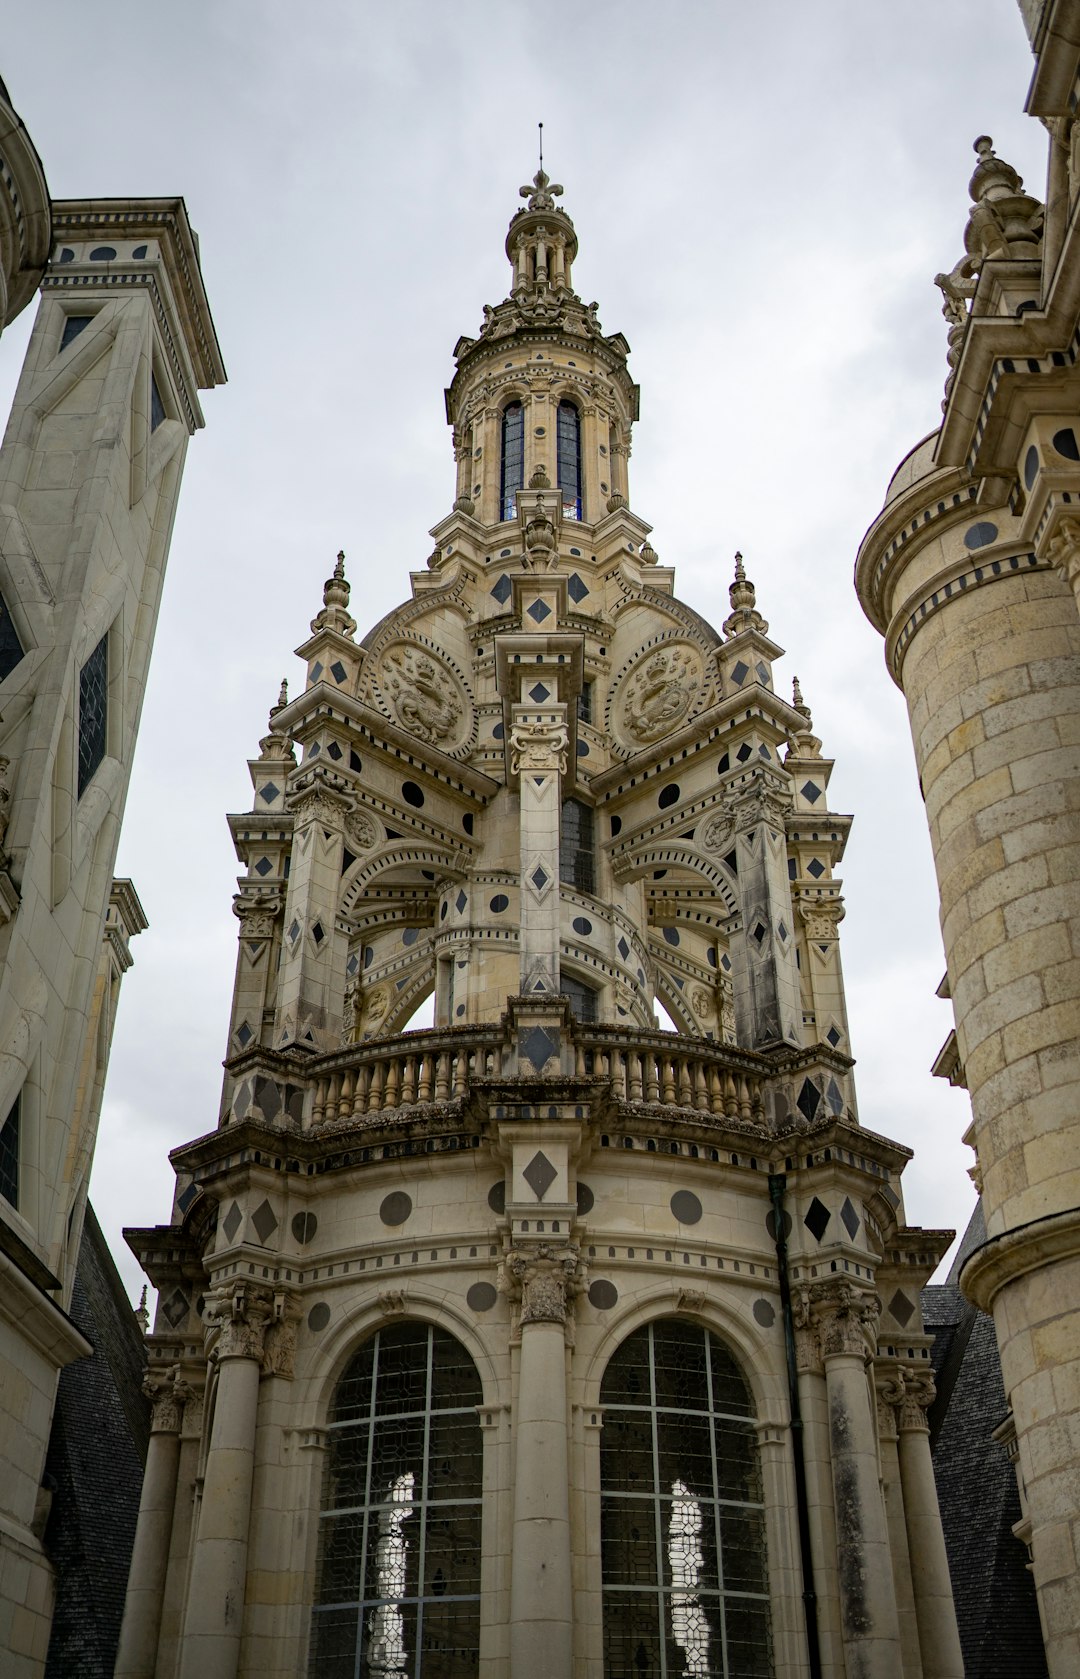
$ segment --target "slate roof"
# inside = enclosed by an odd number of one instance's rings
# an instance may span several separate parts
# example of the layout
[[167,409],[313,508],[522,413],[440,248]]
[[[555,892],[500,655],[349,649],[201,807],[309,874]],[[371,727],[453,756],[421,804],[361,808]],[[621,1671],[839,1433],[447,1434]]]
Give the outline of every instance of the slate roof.
[[44,1541],[57,1573],[56,1604],[44,1679],[110,1679],[114,1668],[150,1426],[149,1404],[140,1390],[146,1361],[142,1335],[91,1207],[87,1205],[70,1315],[95,1348],[93,1356],[66,1367],[61,1373],[46,1468],[55,1488]]
[[967,1679],[1048,1679],[1033,1581],[1027,1566],[1027,1550],[1011,1531],[1021,1516],[1015,1473],[1003,1447],[990,1437],[1008,1413],[993,1320],[963,1299],[957,1282],[968,1254],[986,1239],[981,1203],[974,1213],[945,1284],[928,1287],[921,1294],[925,1327],[934,1337],[932,1360],[939,1394],[929,1413],[934,1468]]

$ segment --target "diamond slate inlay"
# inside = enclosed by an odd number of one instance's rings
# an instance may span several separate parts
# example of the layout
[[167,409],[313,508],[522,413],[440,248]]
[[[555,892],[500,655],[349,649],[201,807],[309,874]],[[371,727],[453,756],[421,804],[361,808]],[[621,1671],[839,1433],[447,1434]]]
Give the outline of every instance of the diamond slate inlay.
[[189,1299],[180,1289],[176,1287],[162,1306],[163,1313],[169,1323],[171,1328],[175,1330],[186,1317],[189,1310]]
[[520,1045],[521,1051],[539,1072],[549,1059],[559,1051],[560,1044],[558,1033],[550,1032],[539,1027],[533,1027],[523,1035]]
[[567,591],[573,601],[577,604],[590,593],[589,589],[580,576],[575,572],[569,578],[567,584]]
[[816,858],[812,858],[807,866],[807,873],[817,880],[825,871],[825,866]]
[[508,575],[502,574],[490,590],[491,595],[501,604],[505,604],[512,593],[512,584]]
[[801,787],[802,795],[806,798],[809,803],[814,804],[822,795],[822,790],[813,782],[809,780]]
[[222,1222],[222,1229],[229,1243],[233,1241],[242,1222],[242,1214],[235,1199]]
[[846,1197],[841,1209],[840,1216],[850,1238],[853,1242],[860,1228],[860,1219],[850,1199]]
[[529,691],[529,696],[536,704],[541,704],[550,697],[550,691],[543,683],[537,682]]
[[624,936],[618,940],[617,949],[624,960],[628,959],[630,952],[630,945]]
[[347,673],[346,667],[339,661],[335,661],[330,668],[331,673],[338,684],[344,683]]
[[455,901],[458,913],[463,913],[467,904],[467,896],[463,890],[460,890]]
[[252,1225],[261,1244],[265,1245],[278,1226],[278,1221],[268,1201],[265,1198],[251,1218]]
[[745,664],[741,659],[732,668],[732,677],[738,685],[742,685],[749,673],[749,666]]
[[263,877],[271,871],[273,866],[270,860],[264,856],[258,859],[254,865],[255,872]]
[[551,613],[551,609],[543,600],[536,600],[526,609],[529,616],[538,624],[543,622]]
[[831,1026],[825,1036],[830,1045],[835,1048],[841,1042],[841,1034],[835,1026]]
[[843,1096],[835,1080],[830,1078],[826,1091],[826,1101],[834,1117],[838,1117],[843,1110]]
[[543,867],[538,865],[530,877],[534,886],[538,892],[542,892],[548,883],[549,877]]
[[260,790],[260,797],[269,804],[279,797],[280,791],[276,784],[271,781],[263,786]]
[[888,1309],[893,1318],[903,1327],[907,1325],[915,1311],[914,1305],[902,1291],[897,1289],[890,1301]]
[[236,1035],[237,1040],[244,1048],[250,1042],[254,1034],[245,1020],[237,1030]]
[[820,1243],[831,1218],[829,1211],[819,1199],[815,1196],[812,1201],[803,1221],[806,1227]]
[[541,1202],[558,1176],[557,1170],[541,1150],[537,1152],[524,1169],[522,1175],[526,1183]]
[[797,1105],[800,1111],[808,1122],[812,1122],[817,1112],[822,1100],[820,1092],[810,1079],[805,1078],[797,1098]]

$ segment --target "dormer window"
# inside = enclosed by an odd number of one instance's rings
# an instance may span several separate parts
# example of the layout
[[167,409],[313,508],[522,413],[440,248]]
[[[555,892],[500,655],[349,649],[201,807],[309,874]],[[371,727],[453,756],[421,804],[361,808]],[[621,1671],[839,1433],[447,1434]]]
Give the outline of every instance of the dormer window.
[[563,517],[578,520],[582,519],[580,413],[575,404],[569,401],[561,401],[557,413],[557,481],[562,497]]
[[516,498],[524,483],[524,415],[523,404],[518,400],[509,403],[503,411],[502,422],[500,488],[500,520],[505,521],[515,519],[517,511]]

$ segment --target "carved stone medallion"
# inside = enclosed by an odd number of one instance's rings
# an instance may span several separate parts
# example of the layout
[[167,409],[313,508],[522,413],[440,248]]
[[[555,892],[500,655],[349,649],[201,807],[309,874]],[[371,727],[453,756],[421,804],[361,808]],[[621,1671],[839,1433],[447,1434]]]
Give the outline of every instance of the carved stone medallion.
[[472,706],[463,680],[433,649],[412,643],[398,642],[383,652],[372,680],[373,694],[379,705],[394,722],[424,743],[452,753],[466,744],[474,728]]
[[643,651],[616,685],[609,712],[610,727],[617,739],[632,751],[651,744],[677,728],[690,717],[702,694],[704,679],[704,661],[699,649],[685,641],[670,641]]
[[378,829],[372,817],[362,810],[348,812],[345,818],[345,834],[350,844],[358,853],[369,850],[375,845],[378,839]]

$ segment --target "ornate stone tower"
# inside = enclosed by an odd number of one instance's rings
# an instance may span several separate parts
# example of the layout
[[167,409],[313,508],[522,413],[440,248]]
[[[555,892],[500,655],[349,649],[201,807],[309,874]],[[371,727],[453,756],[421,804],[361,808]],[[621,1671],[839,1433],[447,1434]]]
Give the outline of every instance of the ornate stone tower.
[[[906,1227],[899,1179],[908,1151],[858,1124],[840,962],[840,863],[850,820],[829,810],[830,769],[800,693],[785,701],[774,686],[775,644],[739,557],[722,631],[677,599],[629,497],[627,465],[639,394],[627,371],[628,348],[571,289],[577,234],[542,169],[509,227],[512,292],[459,344],[447,405],[457,463],[456,498],[406,602],[358,639],[341,555],[305,642],[303,691],[276,704],[252,771],[253,806],[230,819],[241,865],[237,970],[219,1125],[173,1154],[178,1186],[171,1223],[127,1234],[161,1293],[150,1353],[156,1415],[118,1672],[128,1679],[355,1674],[581,1679],[633,1674],[939,1676],[961,1671],[924,1417],[933,1388],[917,1296],[951,1236]],[[405,1029],[433,993],[434,1028]],[[679,1031],[657,1030],[658,997]]]
[[0,456],[0,1355],[0,1636],[6,1675],[39,1675],[45,1662],[52,1600],[52,1571],[40,1543],[49,1501],[42,1479],[59,1369],[93,1350],[68,1316],[118,989],[130,959],[128,941],[147,924],[130,881],[113,881],[117,844],[187,443],[202,421],[197,392],[224,379],[187,214],[181,200],[57,201],[50,205],[35,153],[0,89],[0,309],[22,307],[40,285],[42,298]]
[[960,1283],[968,1298],[994,1316],[1011,1416],[1024,1517],[1017,1534],[1030,1545],[1050,1672],[1057,1679],[1080,1672],[1080,1556],[1076,1524],[1080,1474],[1080,778],[1080,615],[1080,394],[1076,349],[1080,315],[1080,138],[1073,93],[1080,64],[1075,3],[1023,4],[1037,60],[1028,107],[1050,133],[1047,202],[1039,203],[986,137],[978,138],[963,256],[949,275],[938,275],[948,326],[948,374],[942,424],[901,463],[858,557],[857,586],[865,612],[885,637],[888,668],[906,696],[937,871],[943,935],[956,1028],[936,1067],[971,1091],[973,1143],[988,1238],[967,1260]]

